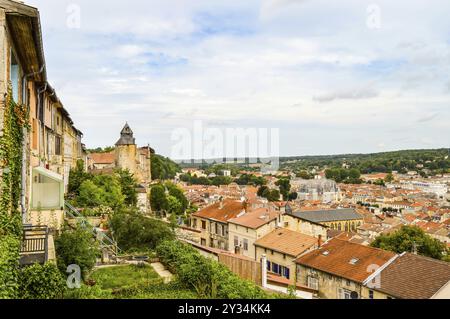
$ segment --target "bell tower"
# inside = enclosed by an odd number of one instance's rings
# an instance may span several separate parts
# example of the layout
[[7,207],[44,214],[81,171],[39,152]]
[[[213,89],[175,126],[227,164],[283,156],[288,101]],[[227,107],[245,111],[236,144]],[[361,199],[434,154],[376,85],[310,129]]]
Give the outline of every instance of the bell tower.
[[133,133],[133,132],[127,122],[119,135],[122,135],[115,145],[117,147],[115,148],[116,168],[127,169],[133,174],[137,174],[137,147]]

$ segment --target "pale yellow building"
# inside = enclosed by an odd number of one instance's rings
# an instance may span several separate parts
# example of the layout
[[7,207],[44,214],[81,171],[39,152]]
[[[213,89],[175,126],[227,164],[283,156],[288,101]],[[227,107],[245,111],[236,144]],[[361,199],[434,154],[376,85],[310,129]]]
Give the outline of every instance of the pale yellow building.
[[295,284],[296,265],[295,260],[302,255],[316,248],[320,245],[320,241],[314,237],[302,234],[298,232],[282,228],[278,228],[261,238],[255,242],[256,260],[260,260],[265,255],[267,259],[267,265],[268,279],[272,281],[276,281],[277,277],[284,278],[288,280],[291,284]]
[[254,243],[258,240],[275,229],[281,224],[281,212],[272,210],[268,208],[258,208],[247,213],[242,216],[228,220],[228,233],[229,251],[254,259],[256,259],[256,252]]

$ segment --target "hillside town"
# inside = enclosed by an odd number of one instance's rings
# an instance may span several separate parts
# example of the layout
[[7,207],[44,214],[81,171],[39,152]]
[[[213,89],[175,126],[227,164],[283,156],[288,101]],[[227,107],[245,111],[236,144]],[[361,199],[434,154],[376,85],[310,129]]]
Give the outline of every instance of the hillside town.
[[[264,169],[263,164],[220,163],[192,165],[175,162],[161,155],[149,145],[138,146],[134,125],[125,118],[106,148],[88,149],[84,143],[86,138],[70,115],[71,106],[63,103],[48,78],[39,10],[18,1],[0,0],[0,222],[0,299],[9,299],[343,299],[450,299],[450,159],[441,155],[442,150],[430,150],[436,157],[415,165],[415,171],[403,163],[400,171],[386,168],[365,172],[357,160],[346,159],[344,164],[314,164],[300,170],[296,166],[302,160],[288,159],[277,171]],[[70,285],[66,275],[79,270],[76,284]]]

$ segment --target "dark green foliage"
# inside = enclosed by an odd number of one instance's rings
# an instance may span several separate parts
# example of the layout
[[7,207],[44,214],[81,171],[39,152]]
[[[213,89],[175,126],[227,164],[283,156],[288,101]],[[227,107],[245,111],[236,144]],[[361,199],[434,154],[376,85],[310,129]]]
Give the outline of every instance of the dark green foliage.
[[211,184],[216,186],[227,185],[231,184],[233,181],[234,180],[230,177],[226,176],[217,176],[211,179]]
[[450,149],[425,150],[408,150],[370,154],[350,154],[323,156],[305,156],[280,158],[281,168],[297,171],[303,170],[308,171],[316,166],[321,169],[328,168],[341,168],[344,163],[350,165],[350,167],[358,169],[362,174],[377,173],[388,173],[394,171],[398,171],[404,173],[410,170],[417,170],[417,165],[422,164],[424,169],[431,170],[432,175],[449,172],[450,168]]
[[87,180],[93,177],[85,171],[84,167],[85,165],[83,160],[78,160],[75,169],[71,169],[70,171],[68,189],[68,196],[73,198],[74,197],[79,195],[79,190],[82,183]]
[[357,184],[361,184],[363,182],[360,178],[360,171],[357,169],[351,168],[353,169],[334,168],[336,169],[328,169],[325,171],[327,179],[331,179],[337,182],[338,183]]
[[314,176],[313,176],[306,171],[304,170],[301,171],[296,174],[297,177],[308,180],[314,178]]
[[180,167],[176,163],[171,160],[160,155],[154,154],[151,159],[151,167],[152,179],[157,180],[162,180],[173,179],[177,173],[181,171]]
[[174,184],[169,182],[165,184],[168,190],[170,195],[176,198],[179,202],[181,206],[181,210],[179,214],[184,213],[184,212],[189,206],[189,202],[184,194],[184,191]]
[[408,252],[413,252],[415,244],[418,254],[437,259],[444,259],[447,248],[445,244],[436,239],[435,239],[428,235],[421,229],[415,226],[403,226],[401,229],[394,233],[387,235],[382,235],[378,237],[372,242],[371,246],[399,253]]
[[285,200],[285,201],[289,199],[289,195],[291,187],[290,180],[287,178],[280,178],[276,183],[277,186],[279,187],[281,195],[283,196],[283,200]]
[[279,201],[280,199],[280,193],[279,191],[275,189],[271,189],[266,186],[261,186],[263,187],[260,187],[257,193],[258,196],[266,198],[268,201],[272,202]]
[[142,250],[154,249],[160,242],[168,239],[172,239],[175,237],[174,233],[168,224],[162,221],[146,217],[139,213],[133,210],[129,211],[125,210],[114,214],[110,222],[114,237],[120,248],[126,251],[143,249]]
[[19,256],[20,240],[16,236],[8,235],[0,235],[0,299],[8,299],[17,297],[19,285],[18,280],[19,270],[18,272],[19,264]]
[[202,177],[198,177],[195,175],[185,174],[180,176],[180,180],[187,183],[191,185],[211,185],[212,183],[211,179],[208,178],[203,176]]
[[121,187],[121,191],[122,193],[125,197],[124,201],[125,205],[132,206],[136,206],[137,202],[137,194],[136,190],[137,186],[138,186],[134,177],[129,171],[130,170],[124,170],[118,169],[120,170],[116,170],[116,173]]
[[264,177],[260,176],[258,177],[252,174],[243,174],[238,178],[234,181],[239,185],[244,185],[261,186],[265,185],[267,182]]
[[62,298],[66,283],[65,282],[64,278],[56,265],[52,263],[46,263],[45,265],[37,264],[23,268],[20,273],[19,279],[20,287],[20,298],[25,299],[53,299]]
[[93,208],[101,206],[106,206],[116,210],[124,204],[125,197],[122,193],[121,185],[119,179],[114,175],[97,175],[92,178],[84,181],[79,188],[79,194],[75,201],[78,207],[87,208]]
[[21,221],[20,214],[17,213],[21,194],[21,179],[22,157],[24,134],[24,128],[28,129],[28,119],[27,108],[23,105],[16,104],[12,98],[11,86],[8,86],[8,91],[5,100],[5,104],[0,106],[3,110],[3,124],[2,133],[0,136],[0,168],[1,172],[0,185],[0,235],[10,235],[20,236],[21,232]]
[[55,244],[58,266],[61,272],[65,274],[68,266],[72,264],[78,265],[81,269],[84,277],[92,270],[96,262],[96,259],[99,254],[99,247],[91,231],[80,226],[73,230],[66,230],[56,239]]
[[243,280],[234,274],[223,265],[217,262],[203,256],[192,247],[177,241],[166,241],[157,246],[157,253],[161,260],[171,271],[177,275],[180,282],[190,288],[195,290],[200,298],[242,299],[252,299],[267,298],[268,296],[264,291],[254,284],[248,281]]
[[167,211],[168,209],[168,204],[165,187],[161,184],[157,184],[157,185],[152,186],[150,193],[150,201],[153,212],[157,213],[160,212]]

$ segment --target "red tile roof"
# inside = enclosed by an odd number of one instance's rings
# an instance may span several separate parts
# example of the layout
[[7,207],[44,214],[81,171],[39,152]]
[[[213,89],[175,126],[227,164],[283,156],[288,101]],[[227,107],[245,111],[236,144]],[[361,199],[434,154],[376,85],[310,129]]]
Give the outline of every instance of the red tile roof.
[[297,259],[296,263],[307,267],[312,268],[341,277],[357,282],[361,283],[374,271],[368,266],[375,265],[380,267],[394,257],[394,253],[375,248],[365,246],[338,239],[331,239],[319,249],[311,252]]
[[238,200],[226,199],[222,201],[207,207],[193,214],[193,216],[198,217],[209,219],[217,220],[222,222],[226,222],[231,219],[238,217],[238,215],[244,212],[245,208],[244,203]]
[[254,245],[260,247],[266,248],[277,252],[291,256],[296,257],[312,248],[313,247],[318,244],[318,239],[298,232],[292,231],[288,229],[283,228],[279,228],[270,233],[263,237],[257,240]]
[[228,222],[250,228],[256,229],[264,225],[277,219],[280,213],[281,212],[275,211],[271,211],[266,208],[260,208],[247,213],[242,216],[228,220]]

